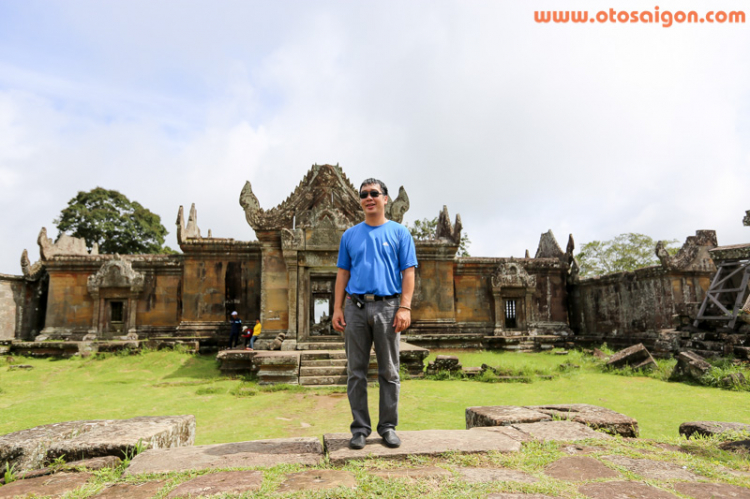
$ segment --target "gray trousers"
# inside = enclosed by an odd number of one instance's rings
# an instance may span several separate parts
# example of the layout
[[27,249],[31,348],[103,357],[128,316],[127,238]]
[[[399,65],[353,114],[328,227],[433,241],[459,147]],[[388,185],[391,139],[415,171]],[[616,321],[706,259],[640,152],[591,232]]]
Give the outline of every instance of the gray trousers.
[[398,423],[398,403],[400,386],[399,371],[399,349],[400,333],[395,332],[393,322],[400,302],[399,298],[365,303],[364,308],[359,308],[347,294],[344,312],[346,325],[344,337],[347,360],[347,392],[353,418],[351,429],[352,434],[359,433],[369,436],[372,430],[368,407],[367,388],[367,376],[370,360],[370,354],[373,343],[378,365],[378,380],[380,389],[378,433],[382,435],[387,430],[394,430]]

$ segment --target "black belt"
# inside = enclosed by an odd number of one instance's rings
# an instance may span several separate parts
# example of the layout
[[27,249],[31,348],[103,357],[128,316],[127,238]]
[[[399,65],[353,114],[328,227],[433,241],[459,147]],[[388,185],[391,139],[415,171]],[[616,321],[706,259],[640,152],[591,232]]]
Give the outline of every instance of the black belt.
[[366,302],[387,300],[389,299],[398,298],[401,294],[396,294],[385,296],[380,296],[372,294],[350,294],[351,297],[356,299],[361,302]]

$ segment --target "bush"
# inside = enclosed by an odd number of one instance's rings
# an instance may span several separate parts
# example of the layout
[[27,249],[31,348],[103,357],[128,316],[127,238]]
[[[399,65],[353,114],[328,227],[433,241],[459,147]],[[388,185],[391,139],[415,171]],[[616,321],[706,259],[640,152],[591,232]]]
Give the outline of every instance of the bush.
[[196,395],[203,395],[222,394],[226,392],[227,389],[213,385],[212,386],[202,387],[195,391]]

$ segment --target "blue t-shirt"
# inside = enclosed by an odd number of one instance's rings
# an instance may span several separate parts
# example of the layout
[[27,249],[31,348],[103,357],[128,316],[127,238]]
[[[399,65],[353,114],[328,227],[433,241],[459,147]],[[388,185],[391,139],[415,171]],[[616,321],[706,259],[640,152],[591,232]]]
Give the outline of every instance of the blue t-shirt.
[[352,272],[346,288],[348,294],[374,294],[382,297],[402,293],[402,277],[401,272],[408,268],[417,266],[416,252],[412,236],[406,227],[393,221],[388,221],[384,224],[376,227],[370,226],[363,222],[349,229],[343,234],[340,244],[337,267]]

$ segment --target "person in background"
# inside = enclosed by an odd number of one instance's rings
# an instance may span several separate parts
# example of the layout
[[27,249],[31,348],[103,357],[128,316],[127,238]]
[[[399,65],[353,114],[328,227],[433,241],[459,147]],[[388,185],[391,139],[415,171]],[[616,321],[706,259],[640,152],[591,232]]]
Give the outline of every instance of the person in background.
[[250,339],[250,345],[249,350],[253,350],[254,342],[259,336],[261,334],[262,328],[261,324],[260,319],[256,319],[256,323],[253,329],[252,337]]
[[240,319],[237,311],[232,311],[230,318],[230,333],[228,349],[233,349],[238,345],[242,327],[242,322]]

